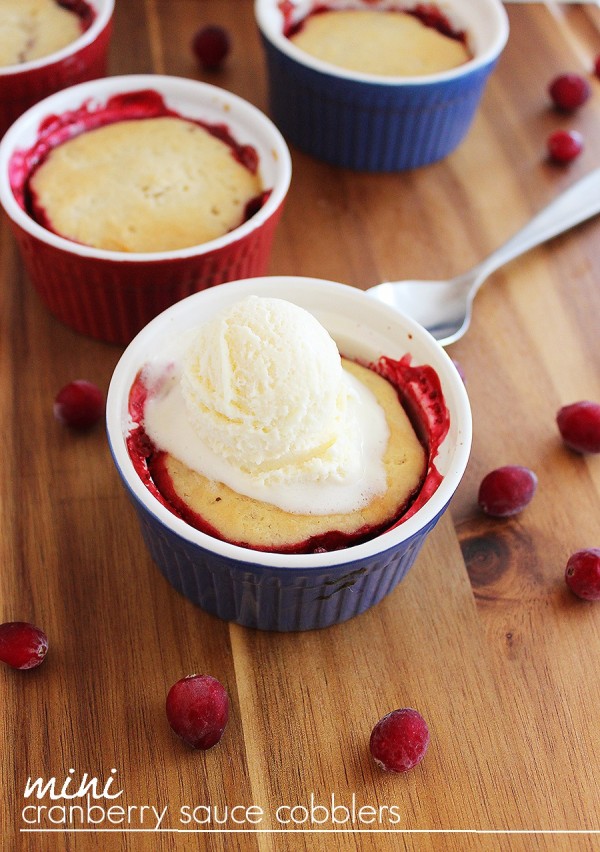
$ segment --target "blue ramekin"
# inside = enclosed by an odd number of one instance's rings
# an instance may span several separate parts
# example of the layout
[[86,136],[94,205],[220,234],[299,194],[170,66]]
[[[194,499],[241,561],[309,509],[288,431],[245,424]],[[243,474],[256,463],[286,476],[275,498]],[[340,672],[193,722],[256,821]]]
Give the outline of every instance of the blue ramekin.
[[[356,288],[319,279],[273,276],[227,283],[183,299],[150,322],[126,348],[114,371],[107,398],[107,431],[113,460],[138,516],[142,534],[152,558],[173,587],[209,613],[244,626],[266,630],[293,631],[320,628],[343,622],[375,605],[394,588],[412,566],[424,542],[447,507],[464,473],[471,446],[471,412],[464,384],[452,361],[442,348],[420,325]],[[450,429],[434,462],[442,476],[441,484],[427,502],[407,521],[371,540],[339,551],[303,555],[258,552],[220,541],[189,526],[159,502],[139,477],[127,449],[127,436],[131,426],[128,403],[130,389],[141,367],[174,338],[185,333],[215,313],[251,293],[287,299],[310,311],[329,331],[344,354],[369,361],[385,355],[398,359],[410,352],[413,365],[429,364],[437,371],[450,415]]]
[[[270,115],[290,144],[322,161],[345,168],[375,172],[403,171],[427,165],[444,158],[458,146],[469,130],[488,79],[507,41],[509,30],[507,15],[499,0],[449,0],[442,6],[454,24],[466,30],[473,58],[462,66],[446,72],[419,77],[379,77],[345,70],[314,58],[295,46],[283,33],[284,19],[280,9],[281,0],[255,0],[255,14],[265,52],[268,79]],[[301,20],[314,5],[313,0],[296,0],[292,20]],[[361,6],[361,0],[331,0],[327,5],[336,8]],[[368,3],[369,8],[394,6],[393,0],[381,0],[378,4]],[[411,4],[397,2],[395,6],[404,9]]]

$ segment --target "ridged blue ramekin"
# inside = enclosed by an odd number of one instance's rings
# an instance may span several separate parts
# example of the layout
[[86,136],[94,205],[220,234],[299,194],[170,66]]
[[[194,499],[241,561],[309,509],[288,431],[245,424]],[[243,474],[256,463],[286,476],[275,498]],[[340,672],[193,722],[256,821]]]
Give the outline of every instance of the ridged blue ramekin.
[[[468,33],[468,43],[474,57],[462,66],[446,72],[420,77],[382,77],[345,70],[314,58],[294,45],[284,34],[284,19],[280,9],[280,0],[255,0],[255,13],[265,52],[268,79],[270,115],[289,143],[306,153],[334,165],[362,171],[383,172],[403,171],[431,164],[450,154],[464,138],[472,122],[487,81],[507,41],[509,29],[507,16],[500,0],[448,0],[442,7],[453,23]],[[313,0],[296,0],[292,20],[301,20],[314,5]],[[361,5],[361,0],[330,0],[327,5],[335,8]],[[381,0],[380,4],[369,2],[369,8],[390,6],[390,0]],[[413,4],[397,2],[397,6],[404,9]]]
[[[471,412],[463,382],[453,362],[438,343],[418,324],[356,288],[318,279],[274,276],[227,283],[183,299],[150,322],[127,347],[114,371],[107,398],[107,431],[114,462],[136,511],[147,548],[162,573],[177,590],[212,615],[249,627],[268,630],[289,631],[322,628],[347,620],[375,605],[396,586],[413,564],[425,540],[445,510],[464,473],[471,446]],[[263,553],[220,541],[189,526],[159,502],[139,477],[127,449],[127,436],[131,426],[128,408],[129,391],[141,367],[174,338],[185,333],[215,313],[251,293],[287,299],[310,311],[328,330],[344,354],[371,362],[384,355],[397,359],[410,352],[413,365],[428,364],[436,370],[450,415],[450,427],[434,463],[443,477],[437,490],[419,510],[403,523],[369,541],[342,550],[307,555]]]

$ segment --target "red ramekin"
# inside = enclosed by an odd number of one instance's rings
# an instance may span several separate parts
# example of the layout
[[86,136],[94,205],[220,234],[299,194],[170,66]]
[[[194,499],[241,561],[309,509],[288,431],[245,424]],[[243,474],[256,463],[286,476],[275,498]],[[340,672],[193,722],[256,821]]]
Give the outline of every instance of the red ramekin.
[[[131,75],[95,80],[58,92],[31,108],[13,124],[0,143],[0,201],[9,218],[28,275],[46,306],[61,322],[83,334],[109,342],[125,344],[158,313],[188,295],[226,281],[266,274],[271,247],[291,178],[291,158],[285,141],[273,123],[260,110],[228,91],[191,79],[154,75]],[[47,148],[44,138],[69,137],[81,132],[82,119],[104,111],[114,98],[126,101],[135,114],[137,100],[149,94],[182,117],[224,126],[237,144],[253,146],[258,156],[258,168],[266,198],[259,210],[239,227],[209,242],[183,249],[142,253],[119,252],[93,248],[64,238],[43,227],[29,215],[20,199],[26,175]]]
[[85,0],[93,13],[93,20],[81,36],[60,50],[37,59],[9,66],[0,66],[0,138],[17,118],[30,107],[44,98],[62,89],[103,76],[106,72],[109,43],[111,35],[114,0]]

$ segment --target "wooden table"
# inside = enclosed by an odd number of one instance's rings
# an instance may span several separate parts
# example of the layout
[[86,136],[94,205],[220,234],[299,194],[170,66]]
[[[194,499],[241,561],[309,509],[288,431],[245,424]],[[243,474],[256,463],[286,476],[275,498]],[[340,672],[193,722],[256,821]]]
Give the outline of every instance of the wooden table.
[[[474,416],[473,456],[458,492],[408,577],[379,606],[344,625],[305,634],[265,634],[221,622],[196,608],[169,587],[147,556],[134,516],[111,462],[103,427],[76,436],[52,419],[53,396],[66,381],[83,376],[106,388],[121,350],[71,333],[44,310],[25,275],[5,220],[0,231],[0,417],[3,441],[0,620],[31,620],[45,627],[52,647],[43,666],[27,674],[0,668],[2,849],[236,849],[249,850],[594,849],[600,844],[600,605],[578,601],[563,584],[565,561],[575,549],[600,545],[600,457],[581,457],[563,448],[554,421],[559,406],[580,399],[600,399],[600,222],[590,222],[499,271],[477,298],[472,329],[448,350],[464,370]],[[356,174],[325,166],[293,150],[293,184],[274,248],[270,272],[328,278],[365,288],[387,279],[451,276],[474,265],[577,177],[600,165],[600,81],[592,78],[593,98],[574,116],[561,116],[548,107],[547,84],[559,71],[589,72],[600,47],[600,10],[596,7],[546,3],[508,6],[512,34],[467,139],[446,162],[398,176]],[[125,0],[117,3],[110,73],[153,71],[210,80],[267,109],[265,71],[250,0]],[[205,754],[189,750],[171,733],[163,706],[170,684],[195,670],[218,676],[231,694],[231,718],[221,744]],[[415,706],[428,720],[433,738],[424,762],[406,776],[380,773],[367,752],[371,728],[382,714],[401,706]],[[91,802],[130,808],[122,823],[98,811],[65,827],[50,798],[23,798],[28,777],[65,781],[71,769],[76,785],[84,773],[123,795]],[[482,516],[475,501],[479,482],[488,470],[511,462],[535,469],[540,485],[531,505],[515,519],[500,521]],[[209,76],[197,71],[188,46],[196,27],[217,21],[232,31],[234,46],[227,68]],[[546,136],[561,125],[575,127],[585,135],[586,151],[567,168],[545,161]],[[374,823],[351,817],[353,806],[381,809]],[[194,806],[200,823],[186,822]],[[44,808],[22,812],[33,801]]]

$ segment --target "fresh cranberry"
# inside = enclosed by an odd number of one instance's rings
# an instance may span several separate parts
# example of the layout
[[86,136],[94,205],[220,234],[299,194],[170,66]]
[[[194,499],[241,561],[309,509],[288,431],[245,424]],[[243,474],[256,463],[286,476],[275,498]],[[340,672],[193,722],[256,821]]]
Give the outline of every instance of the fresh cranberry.
[[600,549],[592,548],[577,551],[570,556],[565,571],[565,582],[575,595],[583,599],[592,601],[600,600]]
[[537,485],[537,475],[526,467],[515,465],[508,465],[496,469],[488,473],[481,481],[478,494],[478,503],[486,514],[496,517],[509,517],[522,511],[530,502],[534,495]]
[[424,757],[427,749],[430,737],[427,724],[423,718],[416,710],[409,708],[403,708],[391,712],[378,721],[372,731],[369,744],[371,754],[378,766],[386,771],[406,772],[418,764]]
[[569,112],[575,110],[586,102],[590,96],[591,92],[591,88],[588,80],[578,74],[572,73],[567,73],[554,78],[549,87],[549,94],[555,106],[560,110]]
[[583,138],[582,134],[575,130],[557,130],[549,136],[547,142],[548,152],[551,160],[560,163],[566,163],[570,162],[580,155],[583,148]]
[[594,65],[594,71],[597,77],[600,77],[600,55],[598,55],[595,60]]
[[580,401],[562,407],[558,412],[556,419],[561,436],[565,444],[575,451],[582,453],[600,453],[600,404],[589,401]]
[[216,70],[221,66],[228,54],[230,49],[230,38],[228,32],[222,27],[218,25],[207,25],[198,30],[194,36],[192,42],[192,50],[200,64],[206,70]]
[[76,429],[87,429],[96,423],[102,416],[104,409],[104,401],[103,394],[97,386],[86,380],[76,380],[64,386],[58,393],[54,402],[53,411],[56,418],[62,423]]
[[48,650],[48,640],[46,634],[41,629],[30,623],[17,621],[0,624],[0,659],[15,669],[25,670],[37,667],[43,662]]
[[227,692],[220,682],[211,676],[194,674],[181,679],[170,688],[166,701],[166,712],[169,723],[174,732],[193,748],[206,750],[218,743],[222,736],[228,720],[229,704]]

